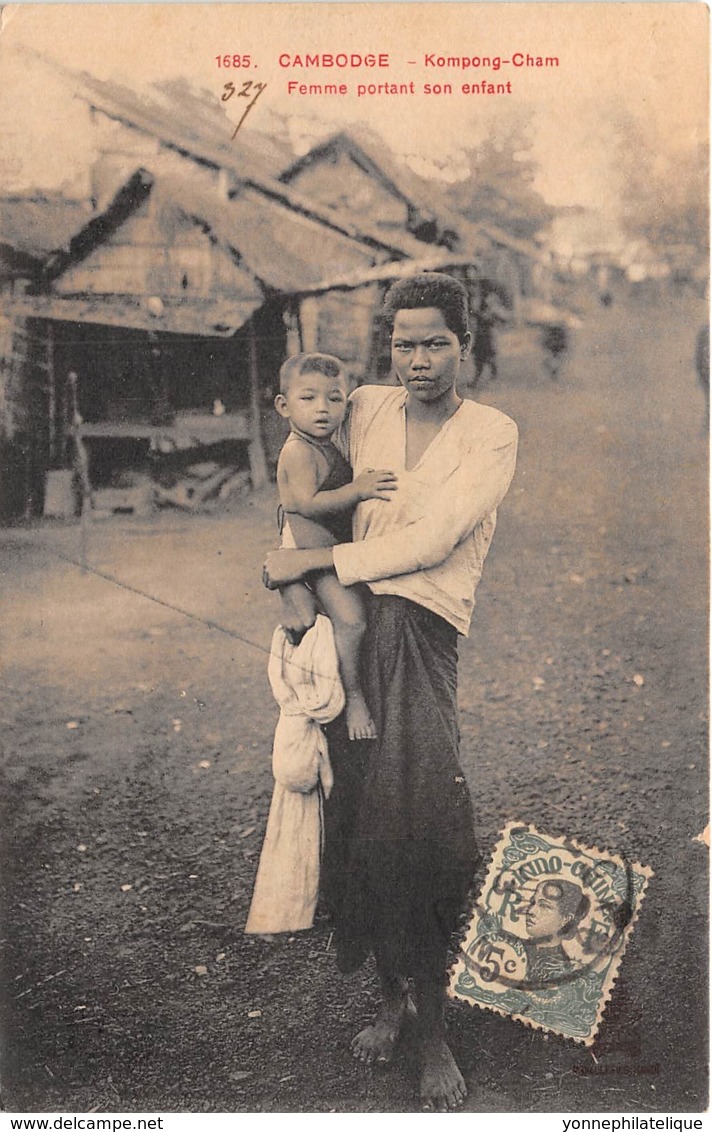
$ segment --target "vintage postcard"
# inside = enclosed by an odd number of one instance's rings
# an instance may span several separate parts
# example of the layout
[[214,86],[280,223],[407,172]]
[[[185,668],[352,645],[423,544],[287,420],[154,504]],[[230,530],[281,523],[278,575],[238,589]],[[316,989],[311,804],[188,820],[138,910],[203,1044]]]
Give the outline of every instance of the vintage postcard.
[[709,228],[709,10],[703,3],[332,3],[8,4],[0,8],[0,577],[3,605],[0,786],[3,1106],[14,1113],[260,1113],[264,1112],[697,1113],[707,1106]]

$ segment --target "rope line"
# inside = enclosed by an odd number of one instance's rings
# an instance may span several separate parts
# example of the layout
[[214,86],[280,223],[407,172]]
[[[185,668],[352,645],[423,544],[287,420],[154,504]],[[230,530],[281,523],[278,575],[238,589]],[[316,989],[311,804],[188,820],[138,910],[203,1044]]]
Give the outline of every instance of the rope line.
[[134,594],[201,624],[210,629],[220,632],[265,655],[270,656],[271,650],[260,644],[217,622],[201,616],[162,598],[157,597],[110,574],[88,564],[84,564],[57,550],[45,547],[46,552],[66,562],[83,571],[87,571],[121,589]]
[[[199,615],[123,581],[108,573],[88,564],[83,564],[70,556],[51,548],[43,547],[46,553],[70,564],[82,571],[87,571],[117,587],[179,614],[208,628],[222,633],[267,657],[273,656],[272,650],[211,619],[204,618]],[[330,680],[334,679],[331,674],[326,675],[310,670],[292,659],[289,663],[306,674]]]

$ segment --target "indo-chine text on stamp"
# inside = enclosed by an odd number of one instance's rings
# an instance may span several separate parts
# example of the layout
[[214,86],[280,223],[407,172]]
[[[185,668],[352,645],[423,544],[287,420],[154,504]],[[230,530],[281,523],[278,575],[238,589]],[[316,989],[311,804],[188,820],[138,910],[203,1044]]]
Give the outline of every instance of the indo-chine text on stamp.
[[496,846],[479,900],[474,909],[459,957],[450,975],[449,995],[589,1045],[595,1037],[651,874],[652,869],[600,850],[585,847],[569,839],[549,837],[530,827],[509,823]]

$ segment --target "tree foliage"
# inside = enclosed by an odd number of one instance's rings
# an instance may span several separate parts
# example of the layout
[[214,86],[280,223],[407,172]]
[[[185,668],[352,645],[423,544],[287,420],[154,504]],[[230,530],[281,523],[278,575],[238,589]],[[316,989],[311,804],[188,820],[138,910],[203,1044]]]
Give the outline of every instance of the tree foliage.
[[694,245],[701,249],[708,247],[708,196],[709,144],[707,140],[693,137],[682,139],[674,148],[661,146],[637,119],[629,115],[619,120],[617,132],[617,156],[622,228],[631,239],[642,239],[662,251],[670,245]]
[[450,195],[452,205],[475,222],[494,224],[523,239],[530,239],[553,219],[556,212],[534,187],[537,167],[533,154],[533,141],[530,116],[518,115],[494,123],[487,136],[479,143],[465,150],[465,155],[470,171],[469,176],[452,187]]

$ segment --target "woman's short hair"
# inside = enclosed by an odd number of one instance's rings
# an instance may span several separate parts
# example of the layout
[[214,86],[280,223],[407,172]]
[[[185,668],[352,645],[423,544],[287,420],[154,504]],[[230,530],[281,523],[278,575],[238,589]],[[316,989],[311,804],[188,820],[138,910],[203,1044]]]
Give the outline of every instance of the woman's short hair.
[[435,308],[439,309],[447,326],[457,337],[461,345],[469,331],[468,294],[464,286],[452,276],[437,272],[427,272],[401,279],[391,287],[385,296],[383,310],[385,321],[392,332],[395,316],[401,309]]
[[542,881],[537,887],[537,891],[541,890],[543,897],[556,904],[563,919],[567,921],[566,925],[561,934],[564,938],[573,934],[580,921],[587,915],[590,909],[590,900],[583,892],[579,886],[569,881],[559,879]]
[[283,395],[287,393],[291,379],[295,376],[310,373],[319,373],[331,378],[344,377],[343,367],[340,359],[332,355],[314,352],[310,353],[305,352],[293,355],[286,360],[281,367],[279,373],[280,391]]

